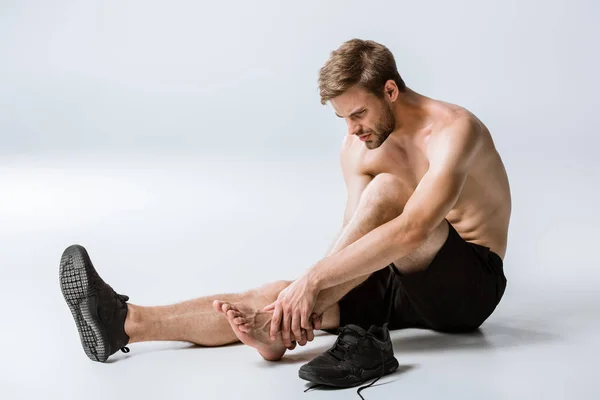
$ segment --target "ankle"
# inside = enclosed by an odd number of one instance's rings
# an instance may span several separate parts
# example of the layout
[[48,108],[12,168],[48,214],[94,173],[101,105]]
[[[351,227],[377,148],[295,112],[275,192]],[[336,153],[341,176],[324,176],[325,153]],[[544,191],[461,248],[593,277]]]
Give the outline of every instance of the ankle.
[[140,341],[140,334],[142,331],[142,314],[140,309],[141,307],[128,303],[127,304],[128,310],[124,326],[125,333],[129,336],[129,343]]

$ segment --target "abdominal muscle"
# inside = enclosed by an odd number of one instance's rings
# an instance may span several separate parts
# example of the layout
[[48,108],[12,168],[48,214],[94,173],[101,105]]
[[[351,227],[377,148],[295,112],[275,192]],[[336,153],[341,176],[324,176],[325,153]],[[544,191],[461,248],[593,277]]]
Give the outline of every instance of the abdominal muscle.
[[446,218],[465,241],[488,247],[492,251],[504,259],[507,246],[507,235],[511,210],[511,201],[507,178],[502,164],[491,162],[483,169],[479,166],[475,165],[473,169],[474,173],[467,178],[455,207],[449,212]]

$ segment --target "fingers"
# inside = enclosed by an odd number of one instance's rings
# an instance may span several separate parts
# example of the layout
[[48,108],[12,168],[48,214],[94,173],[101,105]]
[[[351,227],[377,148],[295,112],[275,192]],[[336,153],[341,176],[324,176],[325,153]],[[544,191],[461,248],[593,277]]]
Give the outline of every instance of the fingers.
[[275,302],[273,303],[272,303],[268,305],[263,308],[263,311],[272,311],[276,308],[275,307],[276,302]]
[[271,322],[270,333],[270,335],[271,341],[275,341],[277,333],[279,332],[279,330],[282,320],[282,310],[281,306],[277,303],[275,306]]
[[[308,312],[303,311],[302,313],[301,311],[300,318],[301,322],[302,332],[305,342],[304,344],[306,344],[306,340],[311,341],[313,337],[314,339],[314,334],[312,333],[313,327],[311,322],[310,321],[309,317]],[[309,336],[307,332],[309,332],[312,337],[311,339],[308,339]]]
[[302,346],[306,345],[308,340],[307,339],[307,331],[303,329],[302,328],[301,337],[298,341],[298,343],[301,347]]
[[310,319],[308,311],[304,310],[303,310],[300,315],[301,325],[302,328],[306,330],[312,329],[313,327],[311,322]]
[[[292,323],[291,327],[294,338],[298,341],[300,341],[302,337],[301,322],[301,318],[299,313],[294,313],[292,317]],[[302,328],[306,328],[303,325]]]
[[311,316],[311,320],[314,327],[314,329],[320,330],[322,325],[322,321],[321,316],[315,313],[314,312]]
[[285,347],[290,347],[291,345],[291,328],[292,316],[290,313],[286,313],[283,317],[282,324],[281,329],[282,327],[281,335],[282,333],[282,340]]
[[314,339],[314,333],[313,329],[310,329],[303,331],[306,332],[306,337],[309,342],[312,342]]

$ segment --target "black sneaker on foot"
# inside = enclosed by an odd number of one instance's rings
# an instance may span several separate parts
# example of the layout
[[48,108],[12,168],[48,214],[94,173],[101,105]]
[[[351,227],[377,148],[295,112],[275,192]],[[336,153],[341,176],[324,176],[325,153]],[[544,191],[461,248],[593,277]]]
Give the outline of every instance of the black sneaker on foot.
[[100,278],[93,265],[85,248],[79,245],[72,245],[63,252],[60,264],[60,282],[61,290],[74,318],[80,337],[81,343],[86,354],[93,361],[103,362],[120,349],[126,353],[130,350],[125,346],[130,339],[123,328],[128,309],[125,301],[129,300],[128,296],[118,294]]
[[356,325],[348,325],[340,329],[337,340],[332,347],[308,363],[302,366],[299,371],[299,377],[303,379],[317,384],[345,388],[355,386],[374,378],[378,379],[385,375],[392,373],[398,368],[399,364],[393,353],[393,348],[388,329],[386,323],[383,327],[371,326],[368,331]]

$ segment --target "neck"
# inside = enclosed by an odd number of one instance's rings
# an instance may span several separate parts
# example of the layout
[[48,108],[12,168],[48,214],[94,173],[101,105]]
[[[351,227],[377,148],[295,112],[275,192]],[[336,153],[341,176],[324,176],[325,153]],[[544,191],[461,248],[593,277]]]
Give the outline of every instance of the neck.
[[426,106],[428,98],[412,90],[407,87],[405,91],[400,93],[392,108],[393,111],[396,118],[396,131],[400,134],[406,134],[415,132],[425,125],[427,118]]

